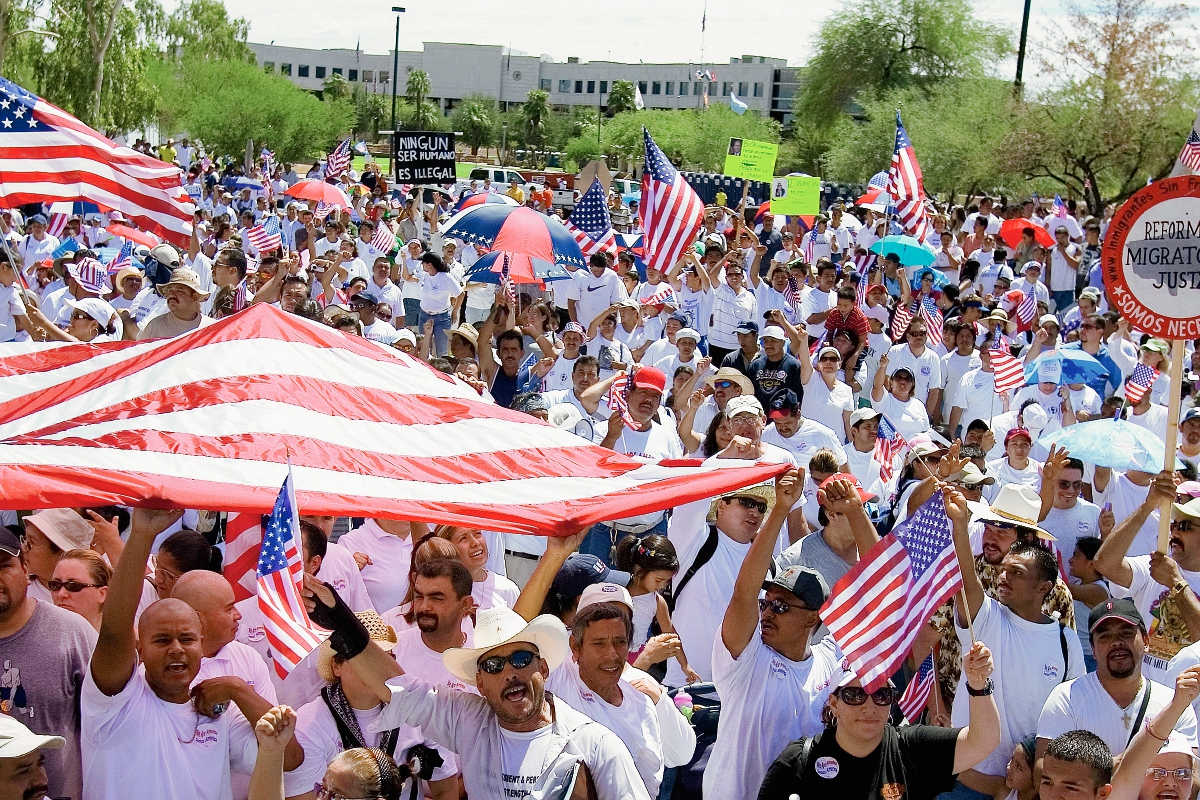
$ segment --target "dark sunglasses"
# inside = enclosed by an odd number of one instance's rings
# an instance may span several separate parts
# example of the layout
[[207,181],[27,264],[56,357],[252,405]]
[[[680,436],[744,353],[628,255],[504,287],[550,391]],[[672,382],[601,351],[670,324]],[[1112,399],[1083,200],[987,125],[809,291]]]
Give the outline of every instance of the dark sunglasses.
[[768,505],[765,501],[743,496],[735,498],[738,503],[744,508],[757,510],[761,513],[766,513]]
[[836,363],[840,363],[840,358],[836,356],[827,356],[825,357],[821,357],[819,360],[820,363],[829,362]]
[[907,336],[916,337],[925,337],[929,334],[925,331],[909,331]]
[[493,675],[501,673],[504,669],[506,664],[511,664],[515,669],[520,670],[528,667],[539,657],[538,653],[527,650],[518,650],[506,656],[494,656],[478,661],[478,669],[485,673]]
[[785,614],[794,608],[798,610],[808,610],[805,606],[789,604],[781,600],[771,600],[761,597],[758,601],[760,612],[764,612],[769,608],[776,614]]
[[1186,520],[1179,521],[1174,519],[1170,524],[1171,529],[1186,533],[1193,531],[1196,528],[1193,522]]
[[1078,481],[1069,481],[1061,479],[1057,481],[1058,487],[1063,490],[1080,490],[1083,484],[1082,480]]
[[100,588],[100,584],[88,583],[83,583],[73,580],[62,581],[55,579],[51,579],[46,584],[48,589],[52,592],[56,592],[64,588],[69,592],[73,594],[81,591],[86,588]]
[[[836,691],[840,700],[850,706],[862,706],[866,701],[868,694],[862,687],[847,686]],[[895,690],[891,687],[882,687],[869,695],[876,706],[884,707],[891,706],[895,698]]]
[[393,316],[391,313],[382,314],[380,313],[376,313],[377,317],[385,321],[390,321]]
[[724,380],[714,381],[714,389],[727,389],[731,388],[735,385],[733,381]]

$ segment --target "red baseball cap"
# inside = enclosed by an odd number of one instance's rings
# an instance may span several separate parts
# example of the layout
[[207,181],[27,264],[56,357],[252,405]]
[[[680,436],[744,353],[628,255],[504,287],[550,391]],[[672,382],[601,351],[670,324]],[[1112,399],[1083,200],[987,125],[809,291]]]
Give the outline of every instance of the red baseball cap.
[[661,395],[666,395],[667,377],[663,371],[651,366],[643,366],[635,371],[632,378],[631,388],[656,390]]
[[854,475],[847,473],[836,473],[825,479],[819,486],[820,489],[826,489],[831,482],[843,480],[851,482],[857,490],[860,500],[865,503],[875,499],[877,496],[865,490],[859,481]]
[[1005,436],[1004,443],[1006,445],[1013,439],[1019,437],[1024,437],[1032,444],[1032,435],[1027,429],[1018,427],[1010,430]]

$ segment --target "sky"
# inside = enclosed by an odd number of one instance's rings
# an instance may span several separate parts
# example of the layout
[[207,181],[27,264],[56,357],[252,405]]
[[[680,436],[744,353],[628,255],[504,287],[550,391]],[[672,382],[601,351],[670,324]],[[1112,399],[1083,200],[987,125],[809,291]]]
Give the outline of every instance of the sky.
[[[423,41],[505,45],[532,55],[548,54],[560,62],[574,55],[584,61],[603,60],[656,63],[700,63],[701,53],[701,19],[705,12],[705,0],[614,0],[585,6],[601,13],[565,14],[562,0],[441,0],[437,3],[397,0],[408,4],[401,18],[400,50],[421,50]],[[311,48],[354,48],[360,40],[364,53],[388,53],[392,48],[396,21],[389,2],[347,3],[330,15],[328,4],[307,0],[225,0],[231,16],[249,19],[251,42]],[[838,0],[758,0],[749,4],[714,1],[708,5],[703,61],[712,64],[729,63],[729,57],[749,54],[785,58],[792,67],[807,63],[817,25],[842,5]],[[976,3],[979,16],[1011,29],[1015,41],[1020,28],[1023,3],[1017,0]],[[1031,32],[1061,20],[1060,0],[1032,0]]]

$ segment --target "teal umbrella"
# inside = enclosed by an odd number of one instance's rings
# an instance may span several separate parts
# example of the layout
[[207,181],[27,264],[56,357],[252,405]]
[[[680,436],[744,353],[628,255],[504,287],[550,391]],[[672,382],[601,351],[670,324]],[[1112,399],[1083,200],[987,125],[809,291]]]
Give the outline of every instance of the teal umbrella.
[[936,253],[929,247],[914,237],[906,235],[888,235],[875,243],[869,248],[870,252],[882,255],[896,254],[903,266],[931,266],[936,259]]
[[1122,470],[1133,470],[1155,473],[1162,471],[1164,462],[1165,444],[1153,432],[1125,420],[1106,418],[1088,421],[1064,427],[1039,437],[1038,443],[1048,450],[1052,444],[1065,449],[1073,456],[1086,463]]

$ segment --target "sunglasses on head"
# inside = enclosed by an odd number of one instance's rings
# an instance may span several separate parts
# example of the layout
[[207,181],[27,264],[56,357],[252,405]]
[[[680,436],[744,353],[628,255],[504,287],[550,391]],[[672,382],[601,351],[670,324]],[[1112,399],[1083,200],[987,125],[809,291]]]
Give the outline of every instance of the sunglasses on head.
[[851,706],[860,706],[864,704],[869,696],[875,705],[882,707],[891,706],[895,698],[895,690],[889,686],[883,687],[869,694],[861,687],[847,686],[837,690],[837,695],[841,701]]
[[515,669],[520,670],[529,667],[534,661],[540,657],[538,653],[528,650],[519,650],[504,656],[494,656],[478,661],[478,669],[485,673],[493,675],[501,673],[504,669],[506,664],[511,664]]
[[749,509],[753,509],[757,510],[761,513],[766,513],[768,505],[765,501],[751,497],[741,496],[734,498],[742,507]]
[[776,614],[785,614],[794,608],[798,610],[807,610],[806,606],[790,604],[781,600],[771,600],[761,597],[758,601],[760,612],[764,612],[769,608]]
[[100,584],[88,583],[84,583],[73,580],[62,581],[55,579],[50,579],[45,586],[52,592],[56,592],[64,588],[69,592],[73,594],[81,591],[86,588],[100,588]]

